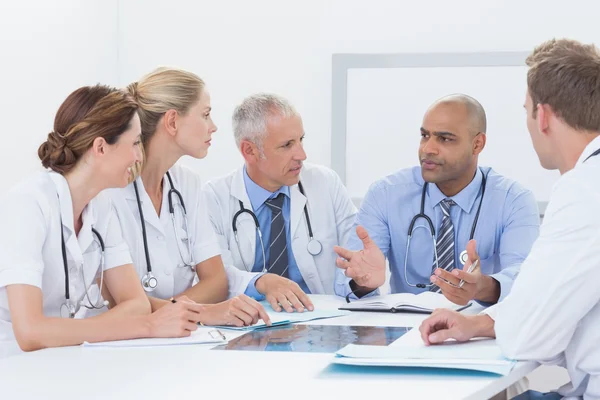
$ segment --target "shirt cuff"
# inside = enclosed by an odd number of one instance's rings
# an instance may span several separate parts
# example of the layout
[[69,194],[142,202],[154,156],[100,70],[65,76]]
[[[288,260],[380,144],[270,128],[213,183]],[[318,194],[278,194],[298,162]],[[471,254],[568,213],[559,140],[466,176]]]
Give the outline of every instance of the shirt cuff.
[[354,294],[350,285],[350,281],[353,279],[348,278],[348,280],[346,284],[347,292],[348,293],[347,298],[352,300],[356,300],[368,298],[380,294],[380,292],[379,288],[375,289],[359,298],[359,297]]
[[266,273],[260,273],[258,274],[252,278],[248,284],[244,294],[258,301],[261,301],[265,299],[264,295],[258,292],[255,285],[257,280],[265,274]]
[[485,314],[495,321],[498,310],[498,305],[494,305],[492,306],[487,308],[480,312],[480,315]]
[[512,286],[514,282],[514,278],[500,272],[500,273],[489,275],[499,283],[500,287],[500,294],[498,302],[500,302],[511,292]]

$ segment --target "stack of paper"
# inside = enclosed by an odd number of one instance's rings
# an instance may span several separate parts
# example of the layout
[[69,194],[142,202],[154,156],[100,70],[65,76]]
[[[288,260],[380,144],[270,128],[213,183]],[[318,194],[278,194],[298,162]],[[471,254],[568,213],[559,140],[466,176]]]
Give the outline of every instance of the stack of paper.
[[88,347],[140,347],[163,346],[181,345],[200,344],[218,344],[225,343],[226,339],[220,334],[213,329],[203,328],[205,329],[200,328],[187,337],[177,338],[151,338],[124,340],[101,342],[92,343],[84,342],[81,346]]
[[[335,310],[318,310],[310,311],[305,311],[301,313],[295,312],[296,313],[287,314],[287,318],[289,319],[291,323],[311,321],[314,320],[334,318],[351,314],[347,311]],[[280,315],[280,313],[270,312],[269,313],[270,316],[274,315]]]
[[[340,317],[350,313],[346,311],[334,310],[319,310],[309,311],[307,310],[301,313],[298,312],[288,313],[284,311],[278,312],[274,311],[268,302],[262,302],[271,320],[272,326],[277,326],[295,323],[304,322],[321,319]],[[242,331],[254,330],[259,329],[263,329],[268,327],[261,318],[258,323],[250,326],[239,327],[231,326],[216,326],[220,329],[226,329]]]
[[347,311],[343,311],[335,309],[324,309],[318,308],[312,311],[305,310],[299,314],[299,312],[287,313],[285,311],[275,312],[269,302],[265,300],[260,302],[268,313],[270,317],[281,318],[281,316],[286,316],[290,323],[303,322],[314,320],[332,318],[338,317],[351,314]]
[[504,358],[499,348],[495,343],[495,340],[472,340],[465,343],[449,342],[439,345],[426,346],[422,345],[418,346],[403,345],[391,346],[348,345],[337,352],[333,362],[337,364],[369,366],[423,367],[474,370],[506,375],[510,372],[515,364],[515,361]]
[[[268,328],[267,324],[261,319],[255,324],[248,326],[241,326],[241,327],[225,325],[221,326],[215,326],[215,328],[224,329],[234,330],[239,331],[247,331],[251,330]],[[277,315],[273,315],[269,314],[271,321],[272,326],[277,326],[289,324],[291,323],[286,314]]]

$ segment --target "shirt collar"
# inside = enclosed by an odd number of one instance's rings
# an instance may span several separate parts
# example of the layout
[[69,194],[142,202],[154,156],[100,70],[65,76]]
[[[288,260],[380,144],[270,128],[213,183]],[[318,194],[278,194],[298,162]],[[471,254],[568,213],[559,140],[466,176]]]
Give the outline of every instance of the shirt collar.
[[68,232],[74,232],[73,207],[69,186],[64,176],[58,173],[52,171],[48,173],[56,188],[59,202],[62,225],[70,231]]
[[594,139],[587,145],[577,161],[576,165],[578,165],[582,163],[593,153],[600,148],[600,135]]
[[[454,196],[450,197],[464,212],[469,213],[471,210],[480,191],[483,175],[481,168],[478,168],[474,178],[472,180],[464,189]],[[437,206],[440,202],[448,197],[441,192],[437,185],[433,184],[429,184],[427,189],[429,197],[432,203],[433,207]]]
[[[69,231],[69,235],[74,232],[73,207],[72,199],[69,186],[63,175],[55,172],[51,171],[49,175],[56,188],[59,202],[62,225]],[[93,201],[90,201],[82,211],[82,215],[83,227],[93,227],[96,221],[93,205]]]
[[267,199],[276,197],[280,193],[284,193],[289,199],[290,193],[289,186],[283,186],[275,192],[271,192],[263,188],[257,184],[250,178],[248,174],[245,165],[243,169],[244,182],[246,189],[247,194],[250,200],[253,210],[256,211],[260,208]]

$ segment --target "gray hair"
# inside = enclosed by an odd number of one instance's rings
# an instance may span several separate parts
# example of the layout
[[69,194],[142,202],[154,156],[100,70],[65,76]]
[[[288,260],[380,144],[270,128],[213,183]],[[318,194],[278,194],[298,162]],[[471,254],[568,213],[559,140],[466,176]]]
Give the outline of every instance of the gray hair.
[[262,151],[262,141],[266,135],[267,125],[267,119],[273,116],[292,117],[298,115],[294,107],[284,98],[274,94],[264,93],[260,93],[245,98],[241,104],[235,108],[232,119],[234,135],[238,149],[244,139],[256,144]]

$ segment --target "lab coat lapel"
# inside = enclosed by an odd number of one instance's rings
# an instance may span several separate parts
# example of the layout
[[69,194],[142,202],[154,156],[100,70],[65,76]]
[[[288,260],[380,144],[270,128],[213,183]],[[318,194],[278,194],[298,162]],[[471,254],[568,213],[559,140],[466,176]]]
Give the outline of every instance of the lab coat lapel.
[[[137,177],[136,181],[145,222],[148,225],[150,225],[164,235],[163,226],[158,216],[150,198],[146,191],[141,178]],[[134,185],[132,184],[128,185],[126,197],[130,208],[134,215],[138,216],[138,222],[140,217]],[[168,193],[168,187],[165,187],[163,179],[163,201],[161,207],[161,213],[166,212],[168,213],[168,208],[165,203],[167,200],[166,193]]]
[[95,236],[92,231],[92,227],[94,226],[95,222],[95,218],[93,206],[93,201],[86,206],[83,212],[83,225],[78,237],[78,243],[80,248],[83,253],[85,253],[93,243]]
[[290,233],[292,237],[294,237],[301,221],[304,217],[304,208],[306,204],[306,198],[300,191],[298,185],[290,186],[290,215]]
[[78,265],[83,265],[83,260],[82,251],[75,233],[74,224],[74,213],[72,199],[66,179],[60,174],[53,172],[49,172],[50,176],[57,190],[58,203],[60,210],[60,215],[64,237],[65,245],[67,252],[67,258],[70,254],[72,260]]

